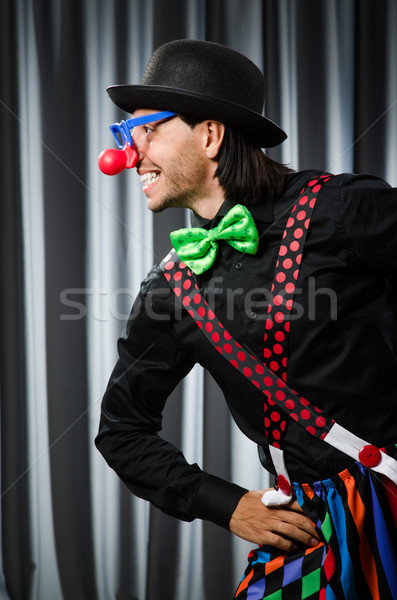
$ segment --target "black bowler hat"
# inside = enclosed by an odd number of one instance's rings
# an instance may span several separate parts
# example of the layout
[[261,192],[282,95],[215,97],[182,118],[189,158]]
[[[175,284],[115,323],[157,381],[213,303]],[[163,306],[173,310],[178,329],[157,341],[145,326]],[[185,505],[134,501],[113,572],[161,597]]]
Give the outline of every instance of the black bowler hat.
[[132,113],[137,109],[156,109],[188,114],[204,119],[213,119],[240,130],[256,144],[264,148],[276,146],[285,140],[287,135],[280,127],[262,115],[264,102],[265,86],[264,77],[256,65],[241,53],[224,46],[210,42],[189,39],[171,41],[159,47],[150,58],[140,85],[113,85],[106,89],[115,104],[127,112]]

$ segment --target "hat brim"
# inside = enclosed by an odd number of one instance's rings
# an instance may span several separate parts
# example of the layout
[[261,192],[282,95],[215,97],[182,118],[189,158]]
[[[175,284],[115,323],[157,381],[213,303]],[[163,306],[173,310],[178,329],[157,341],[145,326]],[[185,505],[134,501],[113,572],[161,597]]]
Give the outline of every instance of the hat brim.
[[287,134],[274,122],[256,112],[231,102],[182,89],[172,88],[164,86],[132,85],[114,85],[107,88],[107,92],[114,103],[126,112],[131,113],[140,108],[166,110],[188,114],[205,119],[213,119],[234,127],[241,131],[258,146],[264,148],[273,147],[281,143],[287,138]]

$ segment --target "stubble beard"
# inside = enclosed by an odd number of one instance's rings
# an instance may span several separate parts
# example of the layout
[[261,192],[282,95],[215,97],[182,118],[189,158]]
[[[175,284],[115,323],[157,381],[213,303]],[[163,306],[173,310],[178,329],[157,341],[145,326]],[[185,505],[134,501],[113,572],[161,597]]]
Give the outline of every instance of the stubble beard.
[[152,212],[161,212],[168,208],[174,207],[193,208],[197,200],[203,197],[203,185],[205,181],[205,173],[201,158],[195,149],[190,147],[189,149],[182,152],[178,155],[173,162],[168,165],[166,170],[162,170],[161,173],[165,180],[166,188],[163,193],[162,197],[157,200],[155,206],[151,207]]

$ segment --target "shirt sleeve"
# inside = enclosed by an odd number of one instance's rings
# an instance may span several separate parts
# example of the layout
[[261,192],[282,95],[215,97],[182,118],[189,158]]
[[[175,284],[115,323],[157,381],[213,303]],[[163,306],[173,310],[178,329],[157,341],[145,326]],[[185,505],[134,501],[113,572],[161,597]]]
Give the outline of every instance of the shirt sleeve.
[[393,188],[383,180],[375,177],[357,175],[349,178],[339,189],[339,227],[350,251],[350,259],[353,264],[394,273],[397,267],[397,188]]
[[176,316],[174,296],[159,269],[155,268],[143,283],[124,332],[118,342],[119,357],[109,382],[102,402],[100,426],[95,442],[100,452],[130,490],[136,495],[147,500],[167,514],[188,521],[198,518],[209,520],[227,529],[232,514],[239,500],[247,490],[201,470],[197,464],[189,464],[180,450],[158,435],[162,427],[162,412],[168,397],[181,379],[191,370],[194,360],[176,334],[174,325]]

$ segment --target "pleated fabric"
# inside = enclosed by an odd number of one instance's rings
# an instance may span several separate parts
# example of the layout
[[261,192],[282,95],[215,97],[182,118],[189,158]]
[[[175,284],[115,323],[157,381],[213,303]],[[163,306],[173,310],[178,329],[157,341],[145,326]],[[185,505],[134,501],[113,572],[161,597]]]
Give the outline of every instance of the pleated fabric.
[[[235,600],[362,600],[397,600],[397,487],[387,479],[356,463],[332,478],[310,484],[294,484],[297,500],[306,514],[314,524],[322,542],[314,548],[301,547],[292,553],[284,553],[269,546],[262,546],[252,551],[248,558],[248,566],[235,594]],[[383,450],[397,459],[397,447],[393,446]]]

